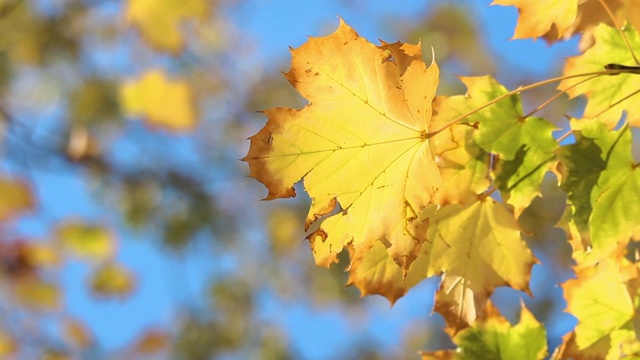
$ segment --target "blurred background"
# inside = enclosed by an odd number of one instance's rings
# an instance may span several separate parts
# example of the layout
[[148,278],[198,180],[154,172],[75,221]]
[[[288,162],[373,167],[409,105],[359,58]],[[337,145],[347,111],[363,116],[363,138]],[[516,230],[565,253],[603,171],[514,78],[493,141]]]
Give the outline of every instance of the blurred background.
[[[299,47],[310,36],[324,36],[336,30],[339,16],[370,41],[422,43],[428,64],[433,46],[442,75],[439,94],[462,94],[466,91],[456,77],[491,74],[510,88],[559,75],[565,57],[578,53],[576,40],[549,45],[543,41],[510,41],[517,17],[516,9],[488,5],[491,1],[227,0],[0,0],[0,339],[1,358],[86,359],[125,358],[176,359],[415,359],[419,351],[452,347],[439,316],[431,314],[438,279],[427,279],[392,306],[380,296],[361,297],[356,288],[346,287],[345,261],[329,269],[316,268],[302,229],[309,201],[302,190],[296,199],[263,202],[267,190],[248,176],[248,166],[240,160],[249,148],[246,138],[257,132],[267,120],[258,110],[278,106],[299,108],[306,104],[280,74],[289,69],[289,47]],[[509,289],[498,289],[493,300],[510,320],[517,320],[521,299],[548,328],[552,349],[576,322],[562,311],[564,304],[556,284],[569,277],[563,235],[552,231],[531,244],[542,263],[533,268],[532,297]],[[558,101],[538,114],[566,128],[564,115],[572,110],[566,101]],[[551,87],[527,93],[524,110],[533,109],[554,94]],[[565,205],[551,177],[547,199]],[[536,204],[544,213],[550,204]]]

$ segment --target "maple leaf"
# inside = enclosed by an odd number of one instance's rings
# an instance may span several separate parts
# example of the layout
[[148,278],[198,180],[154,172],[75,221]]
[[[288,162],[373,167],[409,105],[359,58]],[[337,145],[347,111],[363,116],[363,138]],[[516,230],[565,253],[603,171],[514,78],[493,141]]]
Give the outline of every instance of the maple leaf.
[[567,303],[567,310],[579,319],[575,331],[575,340],[579,349],[587,348],[602,338],[606,337],[633,318],[635,311],[634,305],[628,290],[622,279],[617,265],[611,259],[605,259],[596,266],[584,269],[577,274],[578,278],[567,281],[562,285]]
[[[439,204],[444,205],[452,203],[464,204],[475,199],[490,186],[489,171],[489,154],[471,140],[475,129],[465,124],[454,124],[438,135],[431,139],[432,152],[440,169],[443,184],[440,191]],[[446,107],[442,103],[447,101],[447,97],[439,96],[433,100],[434,116],[431,123],[431,128],[437,128],[446,125],[439,113]]]
[[444,273],[446,277],[453,277],[448,282],[444,282],[440,291],[444,292],[436,309],[443,309],[442,313],[450,327],[459,328],[472,323],[478,310],[475,304],[483,304],[497,286],[509,285],[518,290],[527,290],[531,268],[535,261],[534,257],[522,238],[514,215],[503,205],[490,198],[480,199],[463,207],[457,204],[445,206],[432,217],[427,235],[431,243],[425,244],[417,261],[423,261],[423,255],[429,258],[429,266],[427,277]]
[[[486,317],[473,326],[462,331],[454,337],[453,341],[458,347],[453,354],[443,354],[444,358],[467,359],[528,359],[535,360],[544,358],[547,353],[547,340],[544,325],[538,322],[526,307],[521,306],[521,313],[519,322],[515,325],[511,325],[508,320],[503,317],[492,304],[488,303],[486,310]],[[425,353],[422,359],[439,358],[441,357],[430,357],[430,353]]]
[[203,20],[208,10],[208,5],[206,0],[129,0],[127,3],[126,16],[129,21],[138,27],[146,40],[153,46],[158,49],[176,53],[183,47],[184,40],[179,27],[183,21],[190,19]]
[[576,143],[559,149],[557,154],[561,160],[560,172],[563,176],[561,185],[568,193],[569,199],[574,207],[573,220],[581,232],[588,230],[593,250],[587,258],[581,259],[580,263],[585,262],[594,263],[617,249],[625,247],[631,239],[640,239],[640,226],[637,221],[640,216],[640,205],[628,200],[636,198],[640,187],[640,175],[631,153],[632,135],[627,125],[619,131],[610,131],[602,121],[596,119],[588,121],[572,120],[571,125],[576,135]]
[[611,25],[615,23],[622,24],[627,21],[636,27],[640,26],[640,17],[638,10],[640,4],[639,0],[604,0],[607,7],[611,12],[611,16],[599,1],[557,0],[541,0],[537,1],[519,0],[495,0],[492,5],[514,6],[518,8],[519,16],[513,39],[544,37],[549,42],[554,42],[560,39],[567,39],[578,33],[590,33],[598,24],[603,23]]
[[306,222],[306,228],[323,217],[320,228],[308,236],[317,264],[326,267],[337,261],[337,255],[350,243],[354,248],[353,260],[361,257],[379,240],[385,244],[391,257],[405,272],[415,258],[426,235],[426,224],[418,216],[423,209],[433,202],[441,183],[439,172],[429,148],[428,127],[431,116],[431,104],[438,81],[438,66],[433,62],[428,68],[421,59],[420,46],[399,43],[376,46],[368,42],[341,20],[338,29],[329,36],[313,38],[299,48],[292,50],[292,66],[285,78],[310,102],[304,109],[276,108],[264,111],[268,118],[266,126],[252,137],[249,152],[243,160],[248,162],[252,176],[265,185],[269,192],[266,200],[296,196],[292,185],[301,179],[313,201]]
[[535,38],[543,36],[553,30],[557,36],[556,40],[562,36],[573,24],[577,16],[578,0],[539,0],[535,1],[523,0],[494,0],[492,5],[514,6],[518,8],[519,16],[513,39],[530,38]]
[[414,261],[407,274],[404,274],[398,265],[392,259],[389,255],[384,245],[380,242],[376,242],[372,248],[362,256],[352,261],[349,267],[349,277],[347,285],[355,285],[360,291],[362,296],[373,294],[381,295],[387,298],[392,305],[401,297],[405,295],[408,290],[425,278],[427,271],[428,261]]
[[[517,217],[529,205],[534,198],[540,195],[539,188],[547,169],[545,164],[554,159],[553,150],[558,146],[552,134],[555,126],[546,120],[535,117],[524,118],[520,97],[513,94],[461,120],[461,124],[468,124],[478,128],[473,133],[473,141],[486,152],[501,155],[496,171],[496,183],[508,203],[514,206]],[[506,94],[508,90],[488,75],[480,77],[460,77],[468,90],[465,96],[438,97],[434,103],[434,124],[445,124]],[[468,166],[476,169],[469,174],[479,174],[486,177],[488,158],[483,162],[470,162]],[[479,190],[486,182],[477,183],[477,179],[471,183],[475,191]],[[484,155],[472,149],[466,152],[480,156]]]
[[146,72],[139,80],[127,83],[122,86],[120,92],[120,101],[126,113],[132,116],[143,116],[147,124],[153,127],[158,127],[177,132],[191,130],[197,125],[197,119],[194,109],[192,90],[185,81],[167,79],[163,71],[153,69]]
[[[640,97],[637,75],[624,73],[614,76],[601,76],[579,84],[584,78],[565,79],[558,85],[558,89],[565,91],[572,97],[586,94],[587,104],[582,117],[587,118],[593,118],[597,117],[606,122],[610,128],[614,128],[618,123],[624,110],[627,114],[627,121],[633,126],[640,126],[640,109],[636,105]],[[609,63],[622,64],[632,64],[633,58],[618,30],[601,23],[593,32],[595,44],[581,55],[567,59],[563,74],[567,76],[604,70],[604,66]],[[627,26],[622,31],[628,39],[631,48],[636,49],[640,48],[640,34],[631,26]]]

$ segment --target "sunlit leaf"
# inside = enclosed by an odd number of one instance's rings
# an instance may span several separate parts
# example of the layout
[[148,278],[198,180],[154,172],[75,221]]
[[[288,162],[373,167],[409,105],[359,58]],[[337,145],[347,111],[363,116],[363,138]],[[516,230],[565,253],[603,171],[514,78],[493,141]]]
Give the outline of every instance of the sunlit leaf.
[[[439,291],[451,292],[455,288],[456,303],[445,305],[449,309],[444,314],[449,324],[468,323],[473,319],[473,312],[478,311],[470,306],[475,303],[483,303],[496,287],[506,285],[521,290],[527,290],[531,268],[535,261],[534,257],[524,242],[513,214],[503,205],[490,198],[486,198],[471,203],[464,207],[456,204],[443,207],[431,220],[428,236],[431,242],[416,261],[423,261],[422,254],[428,254],[429,262],[428,276],[443,274],[455,278],[455,282]],[[451,296],[448,302],[453,302]],[[458,312],[451,312],[451,308]]]
[[269,121],[259,133],[251,137],[251,147],[245,159],[249,164],[252,175],[269,189],[268,199],[296,196],[292,185],[303,178],[306,190],[313,199],[306,227],[335,210],[339,211],[323,220],[319,229],[309,236],[316,263],[326,267],[337,261],[337,256],[348,244],[354,247],[354,258],[362,257],[377,241],[382,241],[393,259],[406,272],[425,239],[426,225],[417,215],[433,201],[441,182],[438,169],[430,152],[427,129],[431,115],[431,103],[438,80],[438,69],[434,62],[428,68],[421,59],[420,46],[396,43],[378,46],[368,43],[342,21],[334,34],[312,39],[298,49],[292,49],[292,69],[286,75],[287,79],[311,103],[302,109],[276,108],[265,111]]
[[[546,120],[535,117],[524,118],[520,97],[513,94],[461,120],[462,126],[473,126],[478,128],[473,133],[473,141],[486,152],[499,155],[496,170],[496,183],[509,204],[513,205],[517,217],[529,205],[534,198],[540,195],[539,188],[547,171],[548,163],[554,159],[553,151],[558,145],[552,135],[555,126]],[[465,96],[438,97],[434,105],[437,112],[434,118],[434,123],[438,127],[448,123],[466,114],[507,93],[507,89],[490,76],[462,77],[462,81],[469,90]],[[464,166],[475,191],[481,189],[487,183],[486,178],[489,159],[482,159],[483,153],[461,141],[457,146],[464,147],[469,155],[474,154],[474,159],[466,160],[458,166]]]
[[551,40],[556,40],[562,36],[573,24],[577,16],[578,4],[579,0],[539,0],[535,1],[521,0],[494,0],[492,4],[499,5],[509,5],[516,6],[519,11],[519,16],[514,35],[514,39],[527,38],[535,38],[543,36],[552,30],[556,33],[556,38]]
[[634,199],[640,190],[640,175],[631,153],[631,144],[632,138],[630,130],[627,126],[617,131],[610,131],[603,122],[597,120],[585,121],[575,121],[571,123],[576,135],[576,143],[562,148],[557,152],[561,160],[562,186],[568,193],[569,199],[574,207],[573,218],[580,232],[589,229],[590,241],[594,251],[589,256],[589,263],[593,263],[617,249],[622,248],[632,239],[640,239],[640,225],[637,221],[640,216],[640,205],[628,199]]
[[411,288],[425,278],[427,270],[428,262],[422,261],[413,263],[406,277],[403,274],[399,266],[392,260],[383,244],[378,242],[363,256],[353,260],[349,268],[349,274],[348,285],[353,285],[357,287],[363,296],[372,294],[376,294],[384,296],[393,304]]
[[[432,150],[441,172],[443,183],[440,193],[440,204],[445,205],[450,203],[461,204],[474,200],[490,186],[489,171],[489,154],[472,141],[474,128],[464,124],[452,126],[431,140]],[[451,119],[447,112],[447,103],[449,99],[443,96],[438,96],[433,100],[434,114],[431,126],[435,128],[445,125]]]
[[620,278],[619,268],[610,260],[604,260],[595,267],[585,269],[578,273],[578,278],[570,280],[562,284],[567,302],[567,310],[579,319],[575,331],[578,348],[583,349],[591,345],[600,339],[607,336],[634,317],[635,309],[631,297],[625,285]]
[[[583,116],[585,118],[593,118],[598,117],[606,123],[610,128],[614,128],[619,121],[624,110],[627,115],[627,121],[633,126],[640,126],[640,109],[636,105],[640,98],[638,83],[638,74],[621,74],[613,76],[603,76],[580,83],[588,77],[579,77],[563,80],[557,87],[561,90],[566,90],[571,97],[586,95],[587,103]],[[601,23],[593,32],[595,44],[581,55],[567,59],[563,74],[569,76],[578,74],[603,71],[606,64],[612,63],[626,65],[634,65],[634,61],[619,30]],[[626,26],[622,31],[628,40],[632,49],[640,49],[640,33],[632,26]]]
[[459,347],[456,359],[467,359],[471,360],[482,359],[509,359],[534,360],[543,359],[547,353],[547,340],[544,325],[538,322],[528,309],[523,306],[519,323],[513,326],[496,311],[490,312],[487,318],[473,327],[464,330],[454,337],[454,341]]
[[182,132],[192,130],[196,125],[198,120],[196,114],[192,90],[184,80],[173,80],[168,78],[163,71],[155,69],[146,71],[139,79],[123,84],[120,90],[120,101],[124,111],[131,116],[140,116],[150,127],[164,129],[176,132]]
[[562,39],[567,39],[575,34],[582,33],[590,34],[594,27],[601,23],[610,25],[628,22],[636,27],[640,26],[640,14],[637,10],[640,3],[636,0],[601,0],[597,1],[559,0],[542,0],[538,1],[516,0],[494,0],[493,5],[511,5],[517,7],[519,11],[519,16],[514,38],[531,38],[544,37],[547,41],[552,42]]

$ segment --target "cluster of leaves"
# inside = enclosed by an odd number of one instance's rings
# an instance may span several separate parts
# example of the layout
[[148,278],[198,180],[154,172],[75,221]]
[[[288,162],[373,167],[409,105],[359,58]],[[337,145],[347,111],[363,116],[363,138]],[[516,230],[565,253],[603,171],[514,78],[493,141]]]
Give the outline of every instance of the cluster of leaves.
[[[292,53],[291,70],[284,76],[309,103],[303,109],[275,108],[264,111],[269,122],[253,137],[246,158],[252,176],[268,188],[267,200],[296,196],[294,185],[301,180],[312,201],[304,226],[317,266],[330,267],[342,252],[349,252],[349,283],[359,288],[362,294],[382,294],[392,303],[425,278],[435,276],[442,278],[434,308],[446,320],[446,330],[459,348],[424,354],[425,358],[465,358],[540,359],[552,352],[554,358],[619,358],[640,355],[637,314],[640,301],[637,244],[640,239],[640,176],[632,152],[632,128],[640,126],[638,77],[640,63],[634,54],[640,47],[640,4],[636,1],[553,1],[499,0],[494,4],[517,6],[520,15],[514,38],[544,38],[550,43],[580,34],[582,53],[566,61],[563,76],[510,91],[490,76],[460,78],[467,88],[466,95],[436,96],[440,70],[434,59],[429,66],[423,62],[420,44],[389,43],[371,44],[342,21],[334,34],[311,39]],[[528,293],[531,268],[537,261],[525,238],[555,226],[563,229],[572,248],[574,279],[562,283],[567,309],[579,322],[558,349],[547,349],[545,327],[523,307],[520,321],[515,326],[504,319],[489,300],[496,287],[505,286]],[[568,198],[562,219],[535,222],[529,211],[545,177],[554,174]],[[570,128],[563,136],[554,136],[555,124],[534,114],[563,94],[587,99],[582,116],[570,120]],[[558,83],[558,94],[528,114],[523,111],[520,93],[551,83]]]

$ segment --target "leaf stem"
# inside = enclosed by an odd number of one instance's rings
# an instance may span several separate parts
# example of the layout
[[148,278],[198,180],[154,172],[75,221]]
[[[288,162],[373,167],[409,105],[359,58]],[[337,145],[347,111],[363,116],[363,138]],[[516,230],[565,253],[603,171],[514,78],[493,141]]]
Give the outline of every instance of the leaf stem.
[[572,89],[582,84],[598,77],[600,75],[594,75],[594,76],[584,79],[559,92],[537,107],[524,116],[524,118],[527,118],[531,116],[549,104],[562,95],[566,93]]
[[559,143],[565,139],[573,133],[573,131],[572,129],[568,131],[564,134],[560,136],[557,140],[558,144]]
[[504,99],[516,94],[556,82],[581,77],[590,76],[589,80],[600,76],[609,75],[613,75],[625,72],[619,69],[607,69],[601,71],[563,76],[548,79],[535,83],[519,87],[516,89],[508,92],[464,114],[463,114],[452,120],[438,129],[431,132],[426,137],[430,138],[447,129],[453,125],[458,123],[468,117]]

